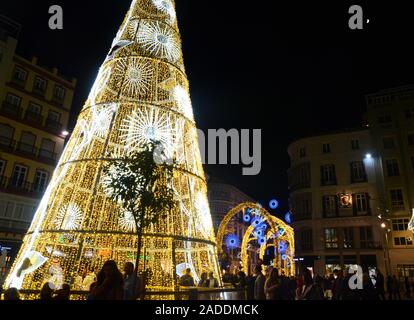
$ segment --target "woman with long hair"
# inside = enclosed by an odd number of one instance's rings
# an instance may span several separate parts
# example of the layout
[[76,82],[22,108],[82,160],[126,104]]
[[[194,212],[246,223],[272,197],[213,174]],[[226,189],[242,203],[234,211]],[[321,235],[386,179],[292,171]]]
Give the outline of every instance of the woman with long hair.
[[123,300],[123,278],[122,274],[119,270],[117,265],[115,261],[111,260],[105,262],[100,272],[98,273],[97,280],[95,287],[91,290],[91,300]]
[[265,288],[266,300],[276,300],[280,298],[279,296],[280,286],[280,281],[278,273],[278,270],[275,268],[273,268],[270,273],[265,283]]

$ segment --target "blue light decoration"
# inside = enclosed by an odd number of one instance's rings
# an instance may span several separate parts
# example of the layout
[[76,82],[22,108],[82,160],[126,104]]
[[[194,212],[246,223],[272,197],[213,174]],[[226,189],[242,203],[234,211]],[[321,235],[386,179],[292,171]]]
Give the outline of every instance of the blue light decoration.
[[251,218],[249,213],[246,213],[243,217],[243,221],[247,223],[251,221]]
[[287,259],[287,255],[285,254],[282,255],[282,260],[286,261],[285,260]]
[[292,223],[291,214],[290,212],[287,212],[284,217],[286,223],[290,225]]
[[285,241],[281,241],[279,244],[278,248],[280,253],[283,254],[285,254],[287,250],[288,245],[287,244]]
[[279,228],[278,232],[278,236],[283,236],[285,234],[286,230],[283,228]]
[[258,239],[258,244],[261,246],[266,244],[266,238],[265,237],[261,237],[259,238]]
[[267,224],[263,222],[264,223],[259,224],[256,228],[256,229],[265,230],[267,229]]
[[263,237],[264,233],[265,232],[261,229],[257,229],[254,233],[257,238],[259,238]]
[[226,237],[225,243],[227,247],[227,248],[232,249],[238,248],[240,245],[240,241],[236,234],[231,234]]
[[261,225],[263,221],[262,220],[260,217],[256,217],[252,219],[251,225],[255,228],[256,228],[260,225]]
[[277,209],[279,207],[279,203],[276,199],[272,199],[269,203],[269,207],[273,210]]

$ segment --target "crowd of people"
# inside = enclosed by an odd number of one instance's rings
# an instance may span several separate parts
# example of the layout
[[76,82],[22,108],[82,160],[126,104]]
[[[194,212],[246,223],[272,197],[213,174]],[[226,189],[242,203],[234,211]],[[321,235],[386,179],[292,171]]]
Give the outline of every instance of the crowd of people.
[[[378,269],[373,277],[366,268],[362,276],[362,286],[353,288],[352,284],[354,274],[348,271],[336,270],[331,274],[324,277],[314,274],[308,269],[304,267],[299,276],[287,276],[276,268],[257,265],[248,277],[241,269],[230,273],[229,267],[223,274],[223,282],[236,288],[244,295],[239,298],[249,300],[392,300],[411,299],[412,284],[406,276],[402,286],[397,276],[389,276],[385,277]],[[122,274],[114,260],[106,261],[96,277],[90,272],[86,274],[84,278],[75,279],[72,287],[68,284],[64,284],[56,291],[52,283],[45,282],[40,292],[39,300],[70,300],[71,290],[76,291],[78,287],[83,288],[89,283],[87,300],[132,300],[143,299],[145,292],[146,275],[136,275],[133,263],[128,262],[124,266]],[[213,272],[201,274],[200,280],[196,284],[189,267],[178,280],[179,285],[183,287],[200,288],[219,288],[219,282],[214,276]],[[3,294],[4,300],[20,300],[19,291],[15,288],[9,288]]]
[[[142,276],[136,275],[133,263],[127,262],[124,266],[124,273],[121,273],[115,261],[111,260],[105,262],[102,268],[96,277],[92,277],[90,272],[82,281],[75,279],[74,286],[79,286],[84,289],[86,283],[90,283],[88,290],[87,300],[136,300],[141,298],[145,287],[144,283],[145,281]],[[70,284],[63,284],[60,289],[55,290],[52,283],[46,282],[43,285],[39,295],[39,300],[70,300],[71,288]],[[20,300],[20,296],[19,291],[15,288],[10,288],[4,291],[3,296],[4,300]]]
[[[330,274],[324,277],[317,275],[313,275],[309,269],[305,268],[302,270],[299,276],[287,276],[282,272],[275,268],[269,267],[264,271],[262,265],[257,265],[252,274],[247,276],[243,271],[230,272],[228,268],[223,277],[223,282],[230,284],[237,288],[244,288],[246,292],[246,299],[249,300],[392,300],[411,299],[411,293],[414,286],[406,276],[402,285],[396,276],[387,276],[386,279],[379,269],[374,276],[370,275],[368,269],[364,270],[362,277],[362,286],[358,287],[355,283],[354,274],[348,270],[335,270],[333,274]],[[351,284],[354,282],[355,286]]]

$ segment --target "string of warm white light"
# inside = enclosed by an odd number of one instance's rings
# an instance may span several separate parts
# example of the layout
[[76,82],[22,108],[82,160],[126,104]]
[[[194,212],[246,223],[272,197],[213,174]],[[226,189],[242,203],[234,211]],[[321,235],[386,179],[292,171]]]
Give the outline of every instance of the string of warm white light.
[[125,174],[110,167],[108,172],[103,170],[104,166],[122,159],[133,151],[139,151],[139,146],[153,140],[159,140],[168,156],[180,162],[180,169],[174,173],[173,188],[179,206],[168,214],[166,218],[144,230],[141,267],[148,270],[148,290],[177,290],[176,271],[178,265],[190,267],[197,282],[202,272],[214,271],[216,279],[220,279],[213,227],[207,197],[207,188],[203,170],[189,91],[189,85],[184,70],[179,33],[173,0],[134,0],[129,11],[114,40],[108,55],[100,69],[91,91],[36,214],[17,258],[6,281],[6,287],[15,287],[19,289],[40,289],[47,280],[58,289],[64,283],[79,283],[84,274],[91,276],[97,273],[107,259],[114,259],[120,266],[127,261],[135,262],[137,243],[134,220],[130,212],[123,209],[117,201],[111,200],[107,174],[114,176]]

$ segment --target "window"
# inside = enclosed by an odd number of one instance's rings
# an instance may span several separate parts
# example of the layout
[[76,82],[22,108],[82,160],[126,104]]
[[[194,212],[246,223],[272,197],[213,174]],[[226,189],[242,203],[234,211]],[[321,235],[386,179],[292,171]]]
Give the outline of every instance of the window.
[[343,233],[343,247],[346,249],[350,249],[354,248],[354,231],[352,227],[348,228],[344,228],[342,229]]
[[63,87],[56,85],[54,89],[54,98],[59,101],[63,101],[65,97],[66,91]]
[[366,175],[365,166],[363,162],[362,161],[358,161],[356,162],[352,162],[351,165],[351,181],[352,183],[361,182],[365,182],[367,179]]
[[20,67],[16,67],[13,74],[13,79],[21,83],[24,83],[27,79],[27,71]]
[[392,117],[389,115],[384,116],[378,117],[378,123],[381,124],[387,124],[392,123]]
[[44,158],[51,159],[55,160],[55,155],[54,150],[55,152],[55,147],[56,143],[52,140],[48,139],[42,139],[42,142],[40,152],[40,156]]
[[404,246],[413,245],[413,243],[412,238],[408,237],[394,237],[394,245],[397,246]]
[[30,102],[28,106],[27,111],[33,114],[36,114],[40,115],[42,110],[42,106],[39,105],[33,102]]
[[302,148],[300,148],[299,153],[300,158],[302,158],[306,157],[306,148],[304,147]]
[[300,246],[301,250],[313,250],[313,246],[312,231],[311,229],[307,230],[302,230],[300,233]]
[[32,154],[36,151],[35,150],[36,135],[33,134],[29,132],[22,132],[21,137],[19,144],[19,148],[18,146],[19,151],[23,151],[23,152]]
[[337,229],[333,228],[329,228],[324,230],[325,240],[325,248],[327,249],[331,249],[338,248],[338,240]]
[[36,172],[34,184],[34,191],[39,192],[44,192],[47,186],[48,180],[49,175],[48,172],[41,170],[37,170]]
[[351,143],[351,149],[354,150],[358,150],[360,149],[359,144],[359,140],[352,140]]
[[13,171],[12,179],[11,184],[14,187],[20,188],[23,187],[26,181],[27,174],[28,172],[28,168],[24,166],[20,165],[16,165]]
[[338,214],[338,200],[337,196],[327,195],[329,196],[323,196],[322,200],[323,202],[323,211],[324,217],[328,217],[326,218],[332,217],[336,217]]
[[5,170],[7,162],[4,160],[0,160],[0,177],[3,177]]
[[292,209],[295,221],[299,221],[309,219],[313,218],[312,217],[312,194],[310,193],[306,193],[295,196],[292,200]]
[[12,145],[14,133],[14,128],[7,124],[0,124],[0,143],[1,145],[10,147]]
[[391,206],[394,208],[401,209],[399,208],[404,208],[404,203],[403,194],[401,189],[396,189],[394,190],[390,190],[391,202]]
[[323,152],[324,154],[332,152],[331,151],[331,145],[329,144],[323,144]]
[[372,227],[360,227],[360,234],[361,248],[364,249],[370,248],[373,247],[373,242]]
[[45,93],[47,86],[47,81],[44,79],[38,76],[35,77],[34,85],[33,89],[38,92],[41,93]]
[[13,94],[9,93],[8,93],[6,97],[6,102],[10,105],[17,107],[20,107],[21,103],[21,98]]
[[50,110],[49,109],[48,117],[48,121],[55,123],[59,123],[60,122],[61,114],[57,112]]
[[400,176],[398,161],[396,159],[392,159],[390,160],[386,160],[387,175],[390,177]]
[[383,145],[384,149],[394,149],[395,147],[394,138],[392,137],[387,137],[383,138]]
[[321,166],[321,184],[324,186],[331,185],[335,185],[336,183],[336,177],[335,166],[330,164],[331,165],[327,165]]
[[360,194],[355,194],[355,202],[356,212],[359,213],[367,213],[368,211],[368,198],[366,193],[358,193]]
[[413,146],[414,144],[414,134],[412,133],[408,135],[408,145]]
[[393,219],[392,222],[392,227],[393,231],[407,231],[408,229],[409,219]]

